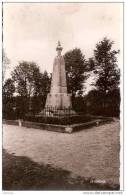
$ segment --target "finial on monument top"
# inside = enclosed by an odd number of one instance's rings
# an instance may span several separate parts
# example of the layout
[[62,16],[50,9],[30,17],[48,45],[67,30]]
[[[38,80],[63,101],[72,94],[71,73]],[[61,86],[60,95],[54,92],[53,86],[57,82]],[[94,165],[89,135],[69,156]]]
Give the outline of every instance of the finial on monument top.
[[61,44],[59,40],[58,43],[58,44],[56,48],[56,51],[60,50],[61,52],[63,48],[62,49]]

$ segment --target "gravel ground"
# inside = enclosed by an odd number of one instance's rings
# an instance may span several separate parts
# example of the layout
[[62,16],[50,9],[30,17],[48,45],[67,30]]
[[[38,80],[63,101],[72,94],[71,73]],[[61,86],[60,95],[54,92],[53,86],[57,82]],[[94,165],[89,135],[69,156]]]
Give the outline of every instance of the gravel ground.
[[109,180],[115,183],[119,183],[119,153],[120,149],[119,138],[119,129],[120,129],[118,121],[108,124],[102,125],[98,127],[95,127],[85,130],[71,134],[67,134],[47,131],[29,128],[15,126],[9,125],[3,125],[3,146],[7,151],[8,153],[13,154],[17,156],[25,156],[38,163],[50,164],[54,167],[61,168],[72,172],[73,175],[78,175],[84,177],[93,177],[97,179],[104,180]]
[[102,191],[105,190],[119,190],[119,186],[117,185],[110,185],[108,184],[102,185],[95,183],[89,182],[92,181],[85,178],[85,179],[80,177],[72,178],[71,179],[71,174],[69,171],[61,169],[62,168],[55,168],[49,165],[42,164],[40,165],[37,163],[32,161],[27,157],[19,156],[15,156],[11,154],[8,154],[4,148],[2,154],[3,159],[2,163],[3,167],[2,176],[2,189],[5,190],[85,190],[83,191],[91,190],[89,191],[96,190]]

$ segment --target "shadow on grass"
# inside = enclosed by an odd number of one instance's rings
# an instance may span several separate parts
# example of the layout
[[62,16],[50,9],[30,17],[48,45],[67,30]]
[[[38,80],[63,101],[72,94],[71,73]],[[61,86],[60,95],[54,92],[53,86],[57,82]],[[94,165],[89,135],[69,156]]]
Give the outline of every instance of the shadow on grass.
[[89,181],[85,183],[79,178],[77,178],[73,180],[70,178],[70,172],[66,170],[63,170],[59,168],[53,168],[52,166],[48,165],[40,165],[32,161],[28,158],[23,156],[15,156],[11,154],[7,153],[7,151],[3,149],[3,163],[2,182],[3,190],[107,190],[109,189],[104,186],[99,186],[95,184],[91,184]]

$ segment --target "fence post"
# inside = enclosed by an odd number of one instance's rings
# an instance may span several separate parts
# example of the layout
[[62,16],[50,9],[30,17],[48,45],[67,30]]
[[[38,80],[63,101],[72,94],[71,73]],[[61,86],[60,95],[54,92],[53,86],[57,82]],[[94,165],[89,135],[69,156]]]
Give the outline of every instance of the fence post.
[[22,120],[20,118],[18,121],[19,127],[23,126],[22,125]]

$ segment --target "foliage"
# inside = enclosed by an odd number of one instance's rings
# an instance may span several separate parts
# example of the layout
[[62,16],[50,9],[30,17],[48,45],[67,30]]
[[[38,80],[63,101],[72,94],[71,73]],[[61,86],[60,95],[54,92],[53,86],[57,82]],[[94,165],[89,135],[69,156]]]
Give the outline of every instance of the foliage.
[[[19,112],[23,114],[28,112],[28,110],[31,110],[36,113],[38,110],[39,112],[42,106],[43,108],[46,98],[48,91],[49,93],[50,85],[50,77],[46,71],[43,73],[41,73],[39,68],[36,63],[23,61],[24,62],[20,62],[18,66],[16,67],[12,73],[12,77],[15,82],[16,88],[16,92],[23,98],[19,99],[21,98],[18,98],[17,108],[18,107],[20,111],[22,107],[22,111]],[[23,105],[21,107],[20,105],[22,104]],[[24,104],[24,109],[23,107]]]
[[36,117],[33,115],[28,115],[30,116],[26,116],[25,119],[27,121],[42,123],[54,124],[61,125],[68,125],[72,124],[83,123],[91,121],[93,119],[89,116],[83,115],[75,115],[61,116],[63,117],[57,116],[52,116],[54,117],[48,116],[36,116]]
[[[102,115],[119,116],[120,108],[119,110],[120,102],[120,93],[119,88],[120,76],[120,72],[117,65],[117,54],[120,52],[112,49],[114,42],[106,38],[105,38],[97,44],[94,52],[94,56],[87,61],[86,60],[80,49],[76,48],[70,51],[66,52],[64,56],[66,68],[66,72],[68,92],[72,94],[72,105],[76,112],[88,112],[92,114]],[[12,72],[12,79],[7,79],[3,85],[3,98],[4,96],[3,104],[3,108],[5,116],[13,116],[15,112],[17,117],[25,117],[25,115],[30,109],[33,115],[41,111],[44,107],[47,95],[49,93],[51,84],[51,76],[46,71],[41,73],[39,68],[37,64],[34,62],[21,61],[15,68]],[[89,92],[89,94],[84,97],[82,96],[84,88],[84,84],[89,75],[93,70],[96,80],[97,81],[92,84],[97,88]],[[4,62],[5,64],[9,64],[9,60],[3,52]],[[15,90],[17,93],[17,97],[13,97]],[[16,107],[16,110],[14,111],[13,107]]]
[[35,91],[34,95],[31,99],[31,109],[34,114],[40,112],[44,107],[46,100],[48,92],[49,94],[51,83],[51,77],[45,70],[44,72],[40,74],[40,76],[38,80],[36,80],[35,85]]
[[106,96],[104,95],[103,91],[101,91],[94,89],[95,90],[91,90],[84,98],[84,102],[86,102],[86,109],[87,113],[95,115],[97,115],[112,116],[119,117],[120,111],[120,93],[119,89],[116,89],[107,93]]
[[119,116],[120,95],[119,87],[120,79],[120,71],[118,67],[117,60],[117,55],[119,52],[119,50],[112,50],[112,45],[113,47],[114,42],[110,40],[105,37],[104,39],[97,44],[96,43],[96,47],[94,51],[94,57],[89,59],[88,64],[89,70],[93,71],[95,75],[95,82],[91,84],[96,87],[96,90],[94,90],[90,91],[86,98],[87,104],[92,104],[88,106],[88,111],[96,114],[109,115]]
[[6,80],[3,86],[3,96],[6,97],[4,96],[8,97],[12,97],[15,91],[15,88],[13,80],[9,78],[9,79]]
[[86,67],[86,62],[85,58],[80,49],[76,48],[72,50],[65,53],[64,57],[65,61],[66,71],[67,81],[68,93],[71,93],[74,98],[76,94],[77,94],[81,95],[83,92],[83,86],[84,82],[87,77],[85,73]]
[[3,48],[2,57],[3,65],[2,69],[3,83],[4,83],[6,72],[7,69],[9,68],[10,60],[7,56],[7,54],[6,54],[4,49]]
[[8,79],[4,82],[3,87],[3,98],[2,102],[3,104],[2,108],[3,112],[3,116],[4,118],[13,119],[14,115],[14,109],[13,111],[14,106],[13,95],[15,91],[15,87],[12,79]]
[[3,102],[2,111],[2,117],[5,119],[15,119],[14,104],[14,102],[13,97],[11,97],[3,96],[3,100],[2,104]]
[[72,102],[73,102],[73,107],[76,112],[77,113],[81,113],[81,112],[86,114],[86,102],[84,101],[84,97],[82,96],[77,96],[79,97],[75,97]]
[[35,64],[37,63],[31,62],[22,61],[22,63],[21,61],[17,67],[16,65],[16,67],[12,73],[12,77],[16,84],[17,93],[22,96],[29,97],[35,93],[34,88],[35,90],[35,84],[38,80],[40,76],[40,72],[39,67]]
[[120,76],[120,72],[118,68],[117,67],[117,59],[116,55],[119,53],[119,49],[118,51],[114,50],[112,50],[112,47],[114,42],[109,40],[110,39],[104,38],[103,40],[99,42],[96,46],[96,48],[94,51],[94,72],[98,78],[95,84],[94,84],[98,90],[102,91],[104,94],[108,93],[108,92],[118,88]]
[[51,76],[48,75],[47,71],[43,71],[45,72],[40,74],[40,78],[39,78],[38,82],[35,83],[35,95],[38,95],[45,96],[49,93],[50,89],[51,81]]
[[95,64],[94,58],[92,57],[88,59],[87,64],[87,71],[89,71],[89,72],[93,70],[94,70]]

